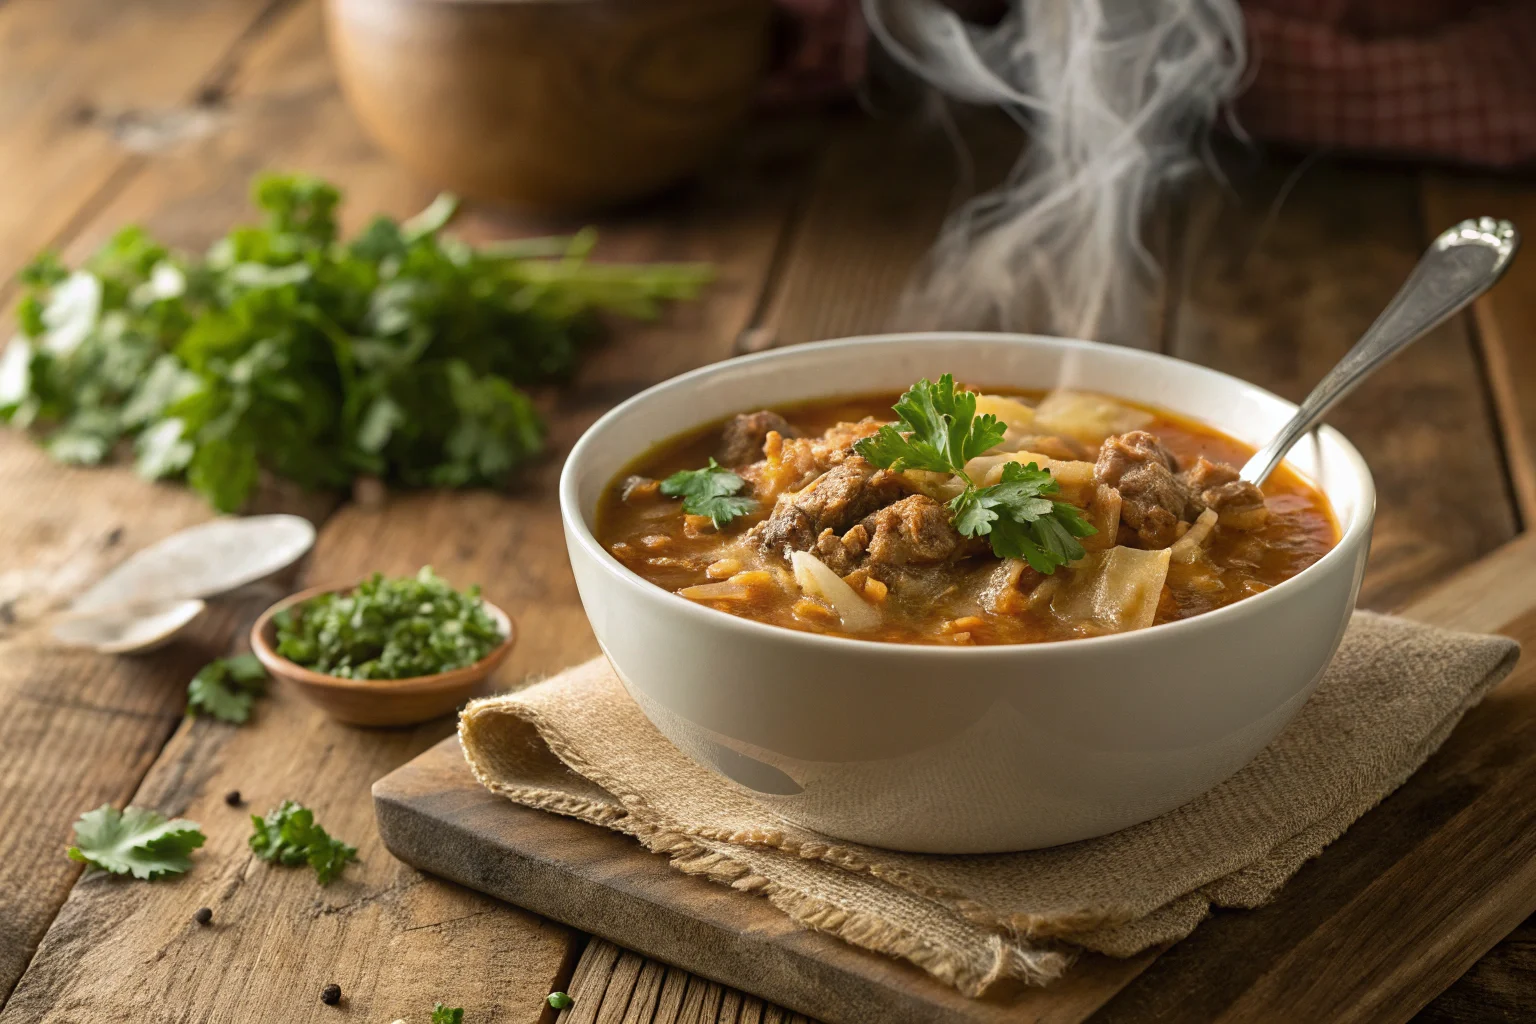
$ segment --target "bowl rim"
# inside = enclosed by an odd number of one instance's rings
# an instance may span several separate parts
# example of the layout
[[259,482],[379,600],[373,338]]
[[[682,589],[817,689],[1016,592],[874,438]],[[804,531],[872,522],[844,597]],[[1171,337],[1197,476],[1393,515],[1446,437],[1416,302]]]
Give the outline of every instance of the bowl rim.
[[[1221,371],[1160,353],[1084,340],[1012,332],[926,331],[863,335],[801,344],[717,361],[654,384],[613,407],[585,430],[565,459],[558,486],[562,522],[567,535],[610,577],[645,600],[662,600],[666,606],[706,628],[722,629],[755,639],[778,638],[778,642],[823,647],[834,651],[899,654],[904,657],[994,659],[1062,649],[1089,651],[1112,645],[1143,643],[1150,637],[1172,640],[1189,633],[1264,613],[1321,573],[1351,559],[1362,544],[1368,544],[1375,514],[1376,496],[1373,477],[1363,457],[1342,433],[1326,424],[1316,428],[1343,452],[1356,488],[1357,509],[1351,522],[1344,526],[1334,547],[1299,573],[1258,594],[1189,618],[1120,633],[1030,643],[981,645],[908,644],[802,631],[730,614],[691,601],[654,584],[620,562],[596,538],[581,513],[577,477],[582,463],[597,447],[596,437],[634,408],[682,392],[717,373],[798,355],[813,358],[819,353],[900,343],[987,341],[1025,341],[1063,349],[1108,352],[1131,362],[1170,363],[1221,381],[1226,386],[1268,398],[1294,411],[1297,405],[1261,387]],[[1174,410],[1199,422],[1206,422],[1197,414]]]
[[434,690],[486,677],[507,657],[517,638],[516,624],[505,611],[482,597],[480,601],[504,632],[503,641],[475,663],[443,672],[396,679],[354,679],[318,672],[300,665],[281,655],[266,635],[270,629],[275,635],[275,616],[284,610],[323,594],[350,591],[363,581],[359,580],[350,584],[314,586],[287,596],[268,607],[251,626],[250,644],[252,651],[270,674],[283,676],[304,685],[382,693],[403,693]]

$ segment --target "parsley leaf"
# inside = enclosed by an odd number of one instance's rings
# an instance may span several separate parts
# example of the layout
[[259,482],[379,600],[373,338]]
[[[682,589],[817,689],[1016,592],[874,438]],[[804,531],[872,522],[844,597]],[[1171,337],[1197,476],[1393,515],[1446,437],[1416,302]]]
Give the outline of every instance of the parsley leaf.
[[55,460],[87,465],[107,461],[123,440],[133,441],[138,471],[146,478],[182,478],[221,512],[242,508],[266,472],[312,488],[341,488],[362,474],[409,486],[500,485],[543,449],[545,428],[525,388],[570,378],[587,343],[602,331],[601,314],[653,318],[663,302],[693,297],[710,275],[699,265],[591,263],[592,234],[475,248],[442,235],[458,204],[447,194],[404,223],[378,216],[350,242],[338,238],[339,190],[318,178],[272,175],[258,178],[252,191],[260,223],[235,227],[203,256],[174,253],[136,226],[123,229],[78,269],[45,252],[23,272],[17,314],[21,332],[0,361],[0,419],[33,430]]
[[441,1003],[436,1003],[433,1009],[430,1024],[462,1024],[464,1012],[463,1008],[450,1008]]
[[129,807],[120,812],[108,804],[96,810],[84,813],[74,825],[75,844],[66,851],[69,858],[98,870],[152,880],[167,875],[184,873],[191,867],[190,852],[204,844],[205,838],[197,823],[184,819],[168,819],[153,810]]
[[1015,463],[1005,464],[999,484],[963,493],[957,501],[961,503],[955,512],[955,527],[966,536],[989,536],[994,552],[1001,557],[1024,559],[1033,569],[1050,575],[1056,566],[1082,558],[1085,552],[1076,539],[1096,532],[1072,505],[1040,496],[1056,493],[1059,488],[1052,475],[1032,462],[1026,466]]
[[264,668],[254,654],[246,653],[231,658],[215,660],[202,668],[188,684],[187,715],[206,714],[229,723],[242,724],[248,720],[255,698],[265,693],[268,676]]
[[735,518],[753,510],[757,504],[753,498],[736,495],[745,487],[745,481],[735,473],[719,465],[710,457],[708,467],[696,470],[685,470],[674,473],[661,482],[660,490],[663,495],[683,498],[683,509],[687,514],[709,516],[718,528]]
[[901,420],[901,429],[890,425],[883,426],[875,436],[857,441],[854,449],[874,465],[898,471],[910,469],[947,473],[961,473],[966,462],[1003,441],[1006,428],[993,414],[975,417],[976,396],[972,391],[956,390],[952,374],[944,374],[936,385],[924,378],[903,394],[893,408]]
[[292,800],[287,800],[264,817],[252,815],[254,830],[248,845],[259,858],[287,866],[311,865],[320,884],[324,886],[336,878],[347,864],[356,860],[356,848],[330,836],[324,828],[315,823],[313,812]]
[[1081,558],[1085,552],[1076,539],[1097,533],[1070,504],[1042,497],[1059,491],[1052,474],[1035,464],[1006,463],[998,484],[978,489],[965,470],[966,463],[1002,442],[1007,427],[991,414],[976,417],[976,394],[956,389],[952,375],[944,374],[936,384],[924,378],[910,388],[893,406],[900,423],[882,426],[875,434],[855,442],[855,451],[877,467],[898,471],[911,469],[951,474],[959,478],[965,488],[949,504],[956,529],[964,536],[988,536],[994,554],[1004,558],[1020,558],[1041,573],[1051,574],[1056,566]]

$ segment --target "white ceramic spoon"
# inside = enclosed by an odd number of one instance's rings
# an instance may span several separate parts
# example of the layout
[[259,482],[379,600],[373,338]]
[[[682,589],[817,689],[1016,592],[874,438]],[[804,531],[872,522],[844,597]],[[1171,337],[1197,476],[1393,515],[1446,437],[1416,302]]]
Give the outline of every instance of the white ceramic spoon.
[[160,647],[191,626],[205,608],[204,598],[228,592],[275,573],[301,558],[313,544],[316,530],[308,520],[291,514],[220,518],[175,533],[128,557],[78,598],[52,624],[52,637],[66,645],[90,648],[105,653],[136,653]]

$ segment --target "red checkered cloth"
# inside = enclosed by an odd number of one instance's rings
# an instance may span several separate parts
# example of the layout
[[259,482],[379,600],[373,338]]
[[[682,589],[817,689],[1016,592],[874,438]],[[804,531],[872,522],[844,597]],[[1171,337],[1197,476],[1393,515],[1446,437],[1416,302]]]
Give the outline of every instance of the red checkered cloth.
[[[1249,34],[1251,82],[1237,103],[1238,121],[1253,137],[1305,147],[1506,167],[1536,162],[1536,3],[1531,0],[1243,0]],[[865,38],[856,0],[779,0],[792,18],[772,94],[779,96],[817,94],[855,82],[862,73]]]

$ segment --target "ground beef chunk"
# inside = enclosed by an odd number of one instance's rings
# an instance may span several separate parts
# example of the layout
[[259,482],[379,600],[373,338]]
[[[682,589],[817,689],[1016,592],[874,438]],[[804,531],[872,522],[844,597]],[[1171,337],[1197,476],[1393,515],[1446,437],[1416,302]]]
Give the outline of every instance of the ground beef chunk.
[[830,529],[839,535],[872,512],[901,498],[904,492],[898,475],[877,469],[860,456],[853,455],[846,458],[798,492],[780,497],[769,518],[752,529],[751,534],[766,550],[783,555],[788,551],[813,549],[823,532]]
[[841,576],[855,570],[868,542],[868,533],[862,525],[856,525],[840,537],[831,527],[826,529],[818,536],[813,552],[826,564]]
[[1264,505],[1263,495],[1256,486],[1239,478],[1239,471],[1229,464],[1213,462],[1201,455],[1194,465],[1178,475],[1200,508],[1209,507],[1217,511],[1253,508]]
[[752,487],[754,495],[765,503],[772,503],[782,492],[802,490],[816,478],[852,455],[855,441],[876,433],[881,423],[872,417],[853,423],[841,422],[830,428],[820,437],[789,437],[781,434],[778,440],[768,439],[763,445],[763,459],[740,468],[739,473]]
[[764,444],[770,431],[777,431],[785,440],[802,436],[783,416],[771,411],[764,410],[735,416],[723,429],[718,461],[724,466],[741,467],[764,457]]
[[1168,547],[1177,537],[1177,523],[1198,513],[1186,483],[1175,475],[1176,463],[1153,434],[1139,430],[1108,438],[1101,447],[1095,470],[1096,481],[1118,489],[1122,497],[1121,523],[1135,530],[1140,544],[1149,549]]
[[960,548],[963,540],[952,524],[952,516],[948,508],[926,495],[913,494],[869,515],[857,529],[862,529],[868,536],[867,553],[870,563],[898,565],[935,563],[949,560]]

